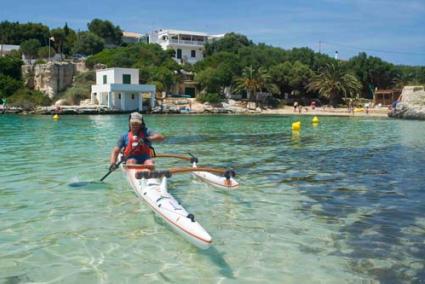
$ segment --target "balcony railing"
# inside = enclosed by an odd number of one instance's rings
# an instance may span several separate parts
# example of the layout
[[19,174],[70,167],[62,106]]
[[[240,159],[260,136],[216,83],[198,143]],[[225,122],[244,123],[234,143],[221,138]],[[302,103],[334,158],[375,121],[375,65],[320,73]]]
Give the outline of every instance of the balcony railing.
[[171,44],[189,45],[193,45],[202,46],[205,44],[205,41],[187,40],[170,39],[167,41]]

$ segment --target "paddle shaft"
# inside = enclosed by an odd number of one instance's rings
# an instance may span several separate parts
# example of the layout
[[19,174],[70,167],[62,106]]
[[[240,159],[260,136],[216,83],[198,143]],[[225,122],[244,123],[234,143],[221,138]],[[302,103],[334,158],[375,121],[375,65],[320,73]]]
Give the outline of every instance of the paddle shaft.
[[[115,169],[113,170],[109,170],[108,173],[105,174],[100,180],[101,182],[112,173]],[[117,167],[123,162],[125,162],[123,161],[127,159],[124,159],[122,160],[116,164],[116,168]]]

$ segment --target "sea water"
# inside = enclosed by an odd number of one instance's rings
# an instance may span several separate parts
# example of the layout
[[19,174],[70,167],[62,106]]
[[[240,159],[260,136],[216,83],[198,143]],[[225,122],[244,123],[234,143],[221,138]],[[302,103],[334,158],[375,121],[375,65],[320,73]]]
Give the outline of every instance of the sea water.
[[[196,180],[190,175],[176,175],[169,180],[169,190],[214,238],[213,247],[203,251],[195,247],[176,234],[141,201],[137,199],[120,171],[113,172],[103,183],[96,182],[108,171],[110,153],[119,136],[127,130],[127,116],[63,116],[56,122],[48,116],[0,116],[0,283],[168,283],[392,283],[425,281],[425,177],[425,122],[353,117],[348,118],[322,117],[319,125],[311,125],[311,117],[279,116],[248,116],[216,115],[212,116],[145,115],[147,126],[166,136],[167,140],[156,145],[156,153],[194,154],[199,157],[201,165],[236,169],[240,187],[234,190],[218,189]],[[158,158],[157,167],[191,166],[186,162]],[[302,122],[301,132],[292,132],[290,124],[298,119]],[[69,185],[93,181],[84,186],[74,187]]]

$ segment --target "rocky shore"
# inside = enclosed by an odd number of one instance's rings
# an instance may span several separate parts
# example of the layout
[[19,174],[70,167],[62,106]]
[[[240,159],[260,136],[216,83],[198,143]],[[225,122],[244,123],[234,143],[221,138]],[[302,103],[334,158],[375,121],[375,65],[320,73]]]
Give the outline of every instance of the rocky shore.
[[[157,114],[254,114],[277,115],[300,115],[323,116],[350,116],[387,117],[388,113],[388,108],[371,108],[367,113],[364,109],[360,109],[350,112],[345,108],[340,108],[318,107],[313,109],[309,107],[303,107],[301,111],[298,110],[294,111],[293,107],[287,106],[280,108],[260,108],[254,103],[240,102],[231,100],[226,103],[213,105],[208,103],[202,104],[193,100],[190,108],[178,108],[174,106],[159,106],[146,113]],[[115,114],[129,113],[118,110],[110,110],[103,106],[84,104],[85,105],[65,106],[59,106],[39,107],[33,111],[27,111],[17,108],[11,108],[4,111],[8,113],[35,114],[44,115],[52,115],[56,113],[63,115],[81,115],[88,114],[92,115]]]
[[425,91],[424,86],[408,86],[403,88],[403,90],[399,100],[396,104],[389,116],[394,118],[409,119],[425,120]]

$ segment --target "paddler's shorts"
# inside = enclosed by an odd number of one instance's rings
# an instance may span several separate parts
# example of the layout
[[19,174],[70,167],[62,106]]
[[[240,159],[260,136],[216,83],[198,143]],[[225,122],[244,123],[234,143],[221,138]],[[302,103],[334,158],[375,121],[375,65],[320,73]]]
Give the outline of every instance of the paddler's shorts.
[[145,154],[142,155],[137,155],[131,156],[130,155],[128,159],[132,159],[136,160],[137,165],[138,164],[142,164],[147,160],[152,158],[149,155]]

